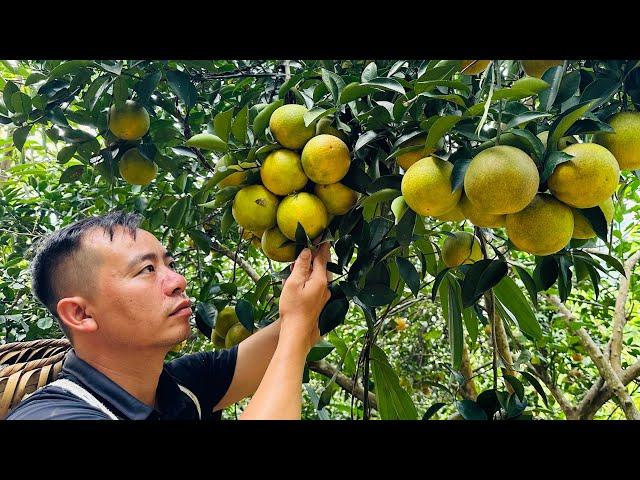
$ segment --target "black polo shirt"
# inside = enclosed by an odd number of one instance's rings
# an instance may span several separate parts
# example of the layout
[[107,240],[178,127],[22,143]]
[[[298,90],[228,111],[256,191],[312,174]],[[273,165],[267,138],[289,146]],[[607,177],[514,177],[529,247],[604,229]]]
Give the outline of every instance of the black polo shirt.
[[[185,355],[165,364],[159,379],[157,390],[157,409],[152,408],[138,400],[102,373],[75,355],[73,349],[67,354],[60,376],[76,383],[88,391],[120,419],[137,420],[183,420],[198,419],[197,409],[191,398],[179,389],[178,384],[188,389],[198,398],[203,419],[220,419],[222,411],[212,412],[213,408],[222,398],[230,386],[235,368],[237,355],[237,346],[228,349]],[[35,392],[19,404],[9,413],[7,420],[97,420],[110,419],[107,415],[66,390],[55,386],[45,386]]]

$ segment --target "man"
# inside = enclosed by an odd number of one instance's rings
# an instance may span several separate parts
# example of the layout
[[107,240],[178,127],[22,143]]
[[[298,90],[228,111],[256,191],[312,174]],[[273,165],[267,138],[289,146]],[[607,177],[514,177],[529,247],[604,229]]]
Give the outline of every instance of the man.
[[301,385],[306,355],[319,338],[318,317],[330,296],[326,266],[329,256],[328,243],[323,244],[314,258],[308,248],[302,251],[283,287],[279,303],[279,319],[231,349],[187,355],[165,364],[167,351],[190,335],[191,304],[186,295],[186,279],[178,272],[172,256],[152,234],[138,227],[140,218],[133,214],[114,212],[103,216],[84,219],[54,233],[42,242],[32,263],[33,292],[56,318],[73,346],[65,361],[59,380],[37,391],[22,402],[10,413],[7,419],[210,419],[220,415],[220,410],[248,396],[253,396],[240,419],[301,419]]

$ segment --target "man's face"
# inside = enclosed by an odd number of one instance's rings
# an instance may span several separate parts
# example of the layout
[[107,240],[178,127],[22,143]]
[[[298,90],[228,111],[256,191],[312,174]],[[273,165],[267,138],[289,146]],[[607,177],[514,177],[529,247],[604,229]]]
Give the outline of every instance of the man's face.
[[138,228],[135,241],[123,227],[116,227],[112,241],[100,228],[90,232],[83,238],[83,248],[89,248],[99,255],[101,262],[95,273],[94,279],[95,290],[89,294],[89,305],[86,313],[93,317],[99,327],[97,333],[101,339],[113,345],[140,348],[172,346],[188,337],[190,330],[189,321],[192,311],[186,304],[186,279],[177,272],[174,260],[158,240],[147,231]]

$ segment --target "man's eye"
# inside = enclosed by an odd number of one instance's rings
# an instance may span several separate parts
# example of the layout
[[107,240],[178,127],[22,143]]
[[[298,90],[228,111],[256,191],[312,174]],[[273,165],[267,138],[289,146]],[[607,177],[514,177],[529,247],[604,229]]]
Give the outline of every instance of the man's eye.
[[153,265],[149,265],[145,266],[141,272],[141,273],[146,271],[151,272],[155,271]]
[[174,269],[172,270],[177,270],[178,268],[177,262],[173,261],[169,263],[170,268]]

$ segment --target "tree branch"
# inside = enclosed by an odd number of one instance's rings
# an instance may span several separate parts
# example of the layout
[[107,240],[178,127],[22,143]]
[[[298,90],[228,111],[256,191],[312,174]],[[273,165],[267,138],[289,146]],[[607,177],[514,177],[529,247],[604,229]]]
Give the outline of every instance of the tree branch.
[[461,393],[464,398],[474,401],[476,400],[478,394],[476,388],[473,378],[473,371],[466,342],[463,342],[462,358],[461,365],[461,372],[465,380],[465,381],[461,389]]
[[620,282],[618,294],[616,300],[613,322],[613,328],[611,340],[611,345],[609,354],[610,362],[617,374],[622,373],[621,362],[622,345],[623,337],[623,332],[626,321],[625,308],[628,297],[629,286],[633,269],[640,258],[640,251],[638,251],[627,260],[624,265],[625,276],[620,278]]
[[214,239],[212,239],[212,248],[216,251],[222,253],[230,259],[235,261],[237,265],[241,267],[249,276],[256,283],[261,277],[252,267],[247,261],[238,256],[231,250]]
[[538,365],[528,364],[535,373],[537,377],[543,382],[554,398],[562,410],[568,420],[577,419],[578,417],[578,408],[573,405],[565,395],[563,391],[555,384],[549,376],[546,367]]
[[[579,419],[592,419],[602,406],[613,397],[613,392],[605,383],[602,378],[599,378],[585,395],[577,408]],[[620,379],[625,386],[640,376],[640,360],[623,370]]]
[[[336,375],[335,380],[336,384],[340,386],[344,390],[351,394],[352,392],[355,397],[364,403],[364,387],[359,383],[354,385],[354,381],[350,378],[338,370],[338,368],[323,360],[310,362],[308,364],[309,369],[315,372],[330,378]],[[368,392],[368,401],[371,408],[377,410],[377,402],[375,394]]]
[[[614,394],[618,399],[627,418],[636,420],[640,419],[640,414],[625,387],[611,365],[607,360],[601,350],[596,344],[584,328],[580,327],[574,332],[578,337],[597,368],[601,376],[613,391]],[[560,300],[556,295],[544,295],[544,297],[558,309],[562,315],[563,319],[569,328],[571,322],[580,321]]]

